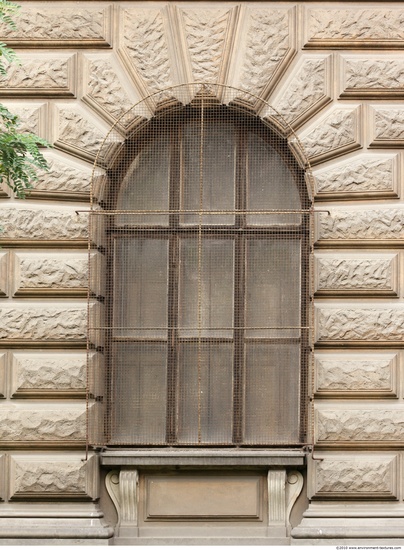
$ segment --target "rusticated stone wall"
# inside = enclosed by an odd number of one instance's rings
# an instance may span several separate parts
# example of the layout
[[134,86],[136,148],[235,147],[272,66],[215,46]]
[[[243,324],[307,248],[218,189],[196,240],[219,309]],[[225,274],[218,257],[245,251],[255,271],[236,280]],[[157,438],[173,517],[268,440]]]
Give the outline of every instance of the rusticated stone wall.
[[[9,513],[25,502],[59,502],[69,517],[75,509],[92,517],[95,508],[84,508],[99,497],[99,469],[96,455],[85,456],[86,424],[86,293],[88,270],[87,215],[76,211],[89,209],[92,165],[110,128],[131,105],[168,86],[201,80],[240,88],[264,99],[284,116],[303,145],[314,175],[315,232],[313,272],[314,316],[314,358],[310,387],[314,405],[309,414],[310,442],[314,442],[315,458],[308,464],[308,494],[314,501],[342,502],[358,502],[387,501],[404,515],[404,482],[402,472],[403,421],[404,257],[403,147],[404,143],[404,10],[398,2],[332,2],[326,7],[314,2],[148,2],[125,0],[31,2],[24,0],[16,32],[2,27],[0,39],[15,48],[22,62],[0,79],[0,100],[21,117],[23,130],[30,130],[51,141],[53,148],[44,152],[51,165],[25,201],[18,200],[5,188],[0,191],[0,311],[0,506],[0,537]],[[91,269],[103,270],[102,257],[92,257]],[[101,529],[95,537],[102,541],[112,534]],[[92,350],[89,361],[102,361],[101,355]],[[42,515],[51,517],[53,503]]]

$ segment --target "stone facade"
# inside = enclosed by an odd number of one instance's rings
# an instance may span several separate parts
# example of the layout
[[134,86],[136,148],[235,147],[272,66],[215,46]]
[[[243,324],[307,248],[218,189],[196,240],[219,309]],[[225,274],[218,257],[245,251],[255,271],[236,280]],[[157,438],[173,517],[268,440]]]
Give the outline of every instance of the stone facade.
[[[313,2],[152,2],[117,0],[35,2],[24,0],[16,31],[2,26],[0,39],[16,49],[21,62],[0,79],[0,101],[21,117],[21,130],[35,132],[54,146],[44,152],[50,164],[24,202],[3,187],[0,193],[0,311],[0,540],[12,544],[30,538],[44,545],[63,540],[75,543],[108,544],[113,536],[130,545],[136,537],[162,542],[175,535],[203,544],[206,536],[198,521],[210,512],[214,529],[208,534],[220,543],[224,537],[252,542],[306,544],[404,544],[403,414],[404,256],[403,148],[404,144],[404,10],[398,2],[332,2],[325,7]],[[102,168],[123,141],[133,119],[123,116],[131,106],[168,87],[197,81],[237,88],[236,96],[258,111],[259,99],[269,106],[257,116],[269,116],[288,138],[292,151],[304,151],[300,158],[313,168],[313,180],[308,179],[314,203],[313,289],[313,359],[309,376],[308,444],[303,453],[306,465],[285,452],[281,466],[262,450],[246,452],[237,474],[227,471],[219,481],[217,470],[234,467],[227,457],[204,453],[166,458],[139,454],[138,463],[117,465],[98,449],[86,448],[88,418],[102,424],[97,412],[103,396],[91,375],[93,364],[106,368],[100,350],[103,335],[90,331],[87,355],[88,315],[102,316],[102,306],[87,309],[88,270],[99,275],[91,291],[101,299],[105,281],[104,242],[92,229],[97,250],[88,255],[88,215],[91,193],[103,197]],[[219,509],[196,508],[191,514],[179,501],[178,517],[163,506],[168,494],[186,495],[188,482],[198,495],[206,495],[210,487],[229,487],[232,495],[247,494],[246,502],[224,498]],[[182,467],[195,473],[182,477],[164,469]],[[159,484],[148,469],[156,468]],[[95,159],[101,168],[92,173]]]

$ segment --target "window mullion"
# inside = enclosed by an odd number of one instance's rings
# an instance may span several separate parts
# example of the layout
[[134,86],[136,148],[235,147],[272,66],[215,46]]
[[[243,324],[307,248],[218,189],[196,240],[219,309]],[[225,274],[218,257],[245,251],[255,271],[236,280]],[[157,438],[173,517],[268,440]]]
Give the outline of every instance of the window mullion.
[[[233,444],[242,444],[243,440],[244,391],[245,379],[244,340],[245,308],[246,241],[244,233],[240,231],[235,240],[234,285],[234,379],[233,410]],[[247,163],[246,155],[247,150],[244,133],[239,126],[236,144],[236,179],[235,183],[236,191],[236,210],[242,211],[246,211]],[[236,214],[235,226],[240,230],[245,228],[246,224],[246,214]]]
[[[178,290],[179,272],[179,236],[177,232],[179,225],[179,213],[170,213],[169,226],[171,230],[169,237],[168,294],[168,310],[167,314],[168,326],[167,336],[168,340],[167,373],[167,407],[166,440],[167,444],[175,444],[177,439],[177,415],[178,385],[177,381],[178,375],[178,359],[179,339],[178,330],[179,294]],[[171,136],[170,178],[169,197],[169,208],[171,212],[178,212],[180,205],[181,151],[180,128],[176,125],[172,128]]]

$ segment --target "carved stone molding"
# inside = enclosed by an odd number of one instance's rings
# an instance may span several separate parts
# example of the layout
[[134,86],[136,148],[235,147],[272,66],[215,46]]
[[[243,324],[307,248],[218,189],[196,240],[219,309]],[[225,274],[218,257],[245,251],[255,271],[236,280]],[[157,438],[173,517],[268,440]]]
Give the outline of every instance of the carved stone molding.
[[4,398],[6,395],[6,380],[7,372],[8,356],[7,352],[0,352],[0,398]]
[[55,2],[44,7],[39,5],[31,7],[29,3],[23,4],[16,31],[5,25],[2,28],[2,34],[0,40],[13,47],[35,48],[74,47],[78,48],[91,47],[109,47],[111,43],[111,35],[113,19],[112,14],[112,5],[92,7],[88,6],[82,8],[77,5],[70,7],[66,5],[58,6]]
[[10,252],[0,252],[0,297],[8,296],[10,283],[9,278],[9,272]]
[[[22,352],[11,353],[10,376],[10,395],[14,398],[84,398],[86,389],[86,370],[87,356],[85,351],[70,352],[38,352],[34,351]],[[89,361],[92,362],[94,353],[89,355]]]
[[189,82],[226,82],[231,47],[239,10],[239,7],[230,8],[225,7],[215,8],[200,7],[196,5],[191,8],[176,7],[180,27],[184,35],[185,49],[183,56],[189,61]]
[[399,371],[400,363],[398,353],[384,353],[379,351],[369,354],[356,352],[344,353],[318,353],[315,357],[315,393],[317,397],[326,397],[363,398],[384,397],[397,398],[399,394]]
[[403,222],[404,210],[395,205],[388,207],[377,207],[351,206],[342,208],[330,207],[327,213],[319,213],[316,218],[317,225],[316,230],[316,240],[318,246],[331,247],[356,244],[361,245],[366,243],[367,246],[379,246],[388,245],[392,247],[401,245],[404,239],[404,227]]
[[315,256],[314,268],[315,284],[315,292],[317,296],[360,296],[364,295],[375,296],[391,296],[398,297],[399,293],[398,283],[399,279],[399,258],[397,254],[341,254],[319,254]]
[[98,497],[98,476],[97,459],[94,455],[86,461],[83,460],[83,454],[77,455],[71,453],[61,454],[38,453],[18,454],[13,453],[10,457],[10,476],[9,499],[14,500],[24,500],[39,499],[44,500],[55,499],[62,500],[66,499],[85,500],[93,500]]
[[251,7],[247,6],[240,16],[242,21],[236,41],[240,46],[236,45],[230,71],[230,83],[235,86],[252,92],[259,96],[266,98],[273,89],[296,53],[296,8]]
[[86,54],[84,58],[84,84],[85,90],[83,98],[83,102],[87,104],[93,109],[110,124],[114,124],[124,113],[140,100],[140,96],[136,96],[135,92],[132,86],[126,82],[127,76],[122,76],[124,72],[119,62],[114,55]]
[[318,403],[316,407],[315,416],[315,441],[318,445],[336,447],[373,447],[402,447],[404,439],[403,410],[402,406],[372,404],[372,407],[365,403],[361,406],[352,404],[349,408],[346,404],[337,404],[333,406]]
[[138,495],[139,475],[136,469],[123,468],[119,471],[112,470],[108,473],[106,479],[106,487],[116,507],[118,514],[118,529],[116,535],[123,536],[128,535],[133,536],[137,536],[138,517]]
[[334,163],[326,168],[319,169],[313,171],[317,200],[354,200],[388,198],[398,198],[400,194],[400,184],[402,169],[402,157],[398,154],[384,154],[360,154],[338,163]]
[[331,67],[332,57],[329,55],[304,56],[300,57],[293,71],[293,66],[289,70],[290,76],[282,87],[270,101],[272,105],[294,129],[298,127],[311,118],[314,114],[331,101],[332,92],[331,89]]
[[41,252],[36,253],[32,252],[12,252],[14,274],[13,279],[14,290],[13,295],[17,297],[40,297],[63,296],[70,297],[87,297],[88,269],[88,254],[68,252],[59,253]]
[[18,55],[21,59],[21,65],[11,65],[7,71],[7,75],[0,78],[0,96],[10,97],[21,96],[50,97],[76,97],[77,73],[77,56],[69,54],[59,54],[57,57],[39,53]]
[[361,112],[361,106],[354,106],[350,105],[345,107],[338,106],[334,107],[313,125],[300,134],[299,138],[308,157],[312,165],[320,163],[331,158],[335,158],[348,152],[361,148],[362,137]]
[[370,128],[370,137],[372,140],[369,147],[403,147],[404,143],[404,109],[397,105],[384,105],[382,106],[369,106],[370,112],[369,116]]
[[402,342],[404,335],[404,309],[401,304],[387,303],[381,305],[375,304],[351,304],[321,304],[316,307],[315,338],[317,345],[334,346],[343,342],[345,346],[350,345],[359,345],[366,342],[368,346],[380,345],[380,346]]
[[404,62],[401,56],[371,55],[344,55],[340,57],[340,66],[342,90],[340,94],[340,98],[373,98],[377,99],[388,98],[404,98]]
[[336,8],[328,7],[324,8],[316,7],[307,7],[305,11],[305,26],[306,31],[305,42],[305,48],[387,48],[404,48],[404,10],[390,5],[383,7],[361,7],[357,6],[345,8],[340,5]]
[[395,453],[371,453],[363,452],[359,454],[350,452],[341,453],[337,452],[317,452],[315,460],[309,461],[309,497],[317,499],[331,499],[335,500],[346,499],[380,499],[397,500],[399,495],[398,479],[399,473],[399,456]]
[[83,448],[86,440],[86,410],[85,403],[75,404],[68,403],[50,404],[23,404],[3,405],[0,409],[0,442],[3,447],[36,448],[48,447],[53,448]]

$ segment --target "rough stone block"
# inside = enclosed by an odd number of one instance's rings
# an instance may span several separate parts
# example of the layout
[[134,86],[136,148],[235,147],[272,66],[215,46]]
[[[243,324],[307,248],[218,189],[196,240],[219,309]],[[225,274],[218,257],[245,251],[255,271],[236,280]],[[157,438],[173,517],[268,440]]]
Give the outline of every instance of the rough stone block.
[[166,32],[166,19],[164,11],[153,6],[148,8],[144,6],[137,8],[132,7],[123,9],[121,14],[123,28],[122,32],[123,38],[123,47],[119,52],[128,70],[138,85],[142,88],[142,92],[145,96],[166,88],[173,84],[171,72],[172,68]]
[[404,439],[404,424],[403,420],[404,410],[402,406],[379,405],[374,403],[372,407],[366,406],[361,407],[357,406],[336,405],[331,409],[330,405],[324,406],[317,405],[315,415],[315,439],[318,444],[327,444],[349,446],[368,444],[375,446],[397,446],[402,447]]
[[0,314],[3,322],[0,328],[0,342],[30,341],[45,344],[54,342],[76,344],[84,345],[86,336],[86,324],[87,310],[86,303],[78,303],[58,304],[38,302],[29,304],[14,301],[10,303],[4,302],[0,310]]
[[388,453],[378,454],[362,453],[358,455],[349,453],[319,453],[316,457],[322,460],[311,461],[309,467],[311,483],[310,498],[318,498],[337,499],[344,498],[353,499],[368,498],[398,500],[398,470],[399,460],[396,454]]
[[97,466],[97,460],[95,456],[90,457],[88,461],[83,461],[83,455],[74,453],[57,454],[32,453],[26,454],[13,454],[10,458],[10,499],[14,500],[19,499],[78,499],[83,500],[97,498],[98,494],[97,479],[98,475]]
[[346,198],[357,199],[377,198],[381,197],[392,198],[397,198],[399,193],[399,186],[401,171],[401,164],[399,155],[389,154],[380,154],[376,155],[362,154],[354,158],[330,166],[324,169],[317,170],[313,172],[316,188],[317,198],[325,200]]
[[351,106],[353,105],[341,107],[339,106],[333,108],[310,128],[298,136],[309,159],[312,165],[341,155],[361,147],[361,127],[360,123],[361,115],[361,111],[360,106]]
[[279,112],[285,121],[295,127],[300,125],[307,120],[316,112],[331,100],[331,56],[327,55],[318,56],[312,56],[302,57],[299,62],[298,68],[294,71],[274,99],[271,99],[271,106]]
[[398,254],[354,254],[317,254],[315,258],[315,290],[317,294],[338,295],[348,295],[361,294],[398,296],[398,269],[399,259]]
[[73,106],[69,104],[58,104],[54,118],[58,128],[54,128],[55,136],[54,146],[58,149],[88,161],[93,162],[100,150],[108,133],[108,127],[104,126],[89,113],[79,106]]
[[341,58],[342,68],[342,85],[343,89],[340,97],[372,97],[376,98],[389,97],[402,97],[404,94],[404,63],[401,57],[385,56],[362,56],[344,56]]
[[56,4],[43,6],[26,4],[22,8],[21,13],[18,19],[17,29],[13,30],[5,25],[2,26],[1,35],[1,40],[12,46],[35,48],[39,46],[56,47],[109,47],[111,39],[111,27],[112,19],[111,6],[85,6],[76,5],[72,7],[65,4],[60,6]]
[[315,359],[315,390],[317,395],[325,397],[350,397],[354,398],[361,397],[370,398],[375,396],[386,397],[398,397],[398,375],[399,361],[397,353],[389,353],[375,352],[371,354],[352,352],[353,353],[316,354]]
[[383,7],[354,7],[344,8],[340,6],[336,8],[324,7],[307,8],[306,17],[306,38],[305,47],[322,48],[339,47],[343,48],[352,47],[376,47],[384,46],[395,48],[404,46],[404,10],[390,5]]
[[38,53],[18,55],[21,61],[21,65],[12,64],[7,70],[7,74],[0,78],[0,96],[43,96],[74,97],[76,94],[76,56],[69,54],[60,54],[56,57],[50,57],[49,54],[41,54]]
[[48,161],[49,171],[38,171],[38,179],[34,185],[34,189],[30,190],[29,198],[36,199],[55,200],[59,201],[70,200],[89,201],[92,175],[92,168],[90,164],[86,163],[80,163],[70,158],[67,158],[53,151],[44,151],[44,155]]
[[235,49],[235,74],[240,75],[235,79],[237,87],[247,90],[253,90],[256,95],[267,94],[277,82],[277,78],[281,75],[296,52],[295,47],[295,30],[294,32],[296,14],[295,9],[266,7],[248,7],[243,24],[243,34],[246,38],[244,50]]
[[6,396],[6,379],[7,359],[7,353],[5,352],[0,352],[0,397],[2,398]]
[[10,253],[8,252],[0,252],[0,296],[7,296],[9,292],[9,280],[8,272]]
[[404,143],[404,109],[396,105],[384,105],[379,107],[372,106],[370,114],[370,135],[373,139],[370,145],[372,147],[402,147]]
[[316,315],[315,338],[318,344],[366,342],[370,344],[375,343],[381,344],[385,342],[401,342],[404,337],[404,309],[403,304],[386,304],[381,305],[375,304],[369,304],[319,305],[315,310]]
[[372,207],[356,206],[340,208],[328,207],[329,214],[325,213],[319,213],[316,218],[317,224],[317,230],[316,239],[319,245],[328,245],[332,242],[335,246],[340,242],[353,241],[378,242],[382,244],[386,241],[393,242],[400,242],[404,237],[404,209],[393,205],[386,207]]
[[75,447],[84,445],[86,437],[86,410],[85,403],[75,404],[66,403],[48,404],[29,403],[16,405],[5,405],[0,408],[0,445],[5,446],[15,445],[22,446],[37,447],[53,445]]
[[88,254],[83,251],[82,253],[72,252],[57,252],[53,253],[33,252],[18,252],[14,253],[14,267],[15,271],[14,278],[15,290],[14,295],[17,296],[62,295],[72,296],[73,295],[82,296],[86,295],[86,289],[88,282]]
[[220,74],[223,70],[223,62],[225,57],[226,47],[226,41],[231,33],[233,21],[237,15],[237,8],[220,7],[218,8],[208,8],[205,4],[201,7],[196,6],[192,8],[178,8],[179,16],[186,39],[188,54],[190,58],[192,77],[192,82],[215,82],[220,81]]
[[120,72],[119,64],[113,55],[103,56],[92,54],[85,55],[86,84],[86,93],[83,99],[89,105],[108,121],[113,124],[141,98],[134,97],[134,93],[131,87],[124,82]]
[[20,124],[19,129],[20,132],[27,132],[34,133],[45,139],[48,137],[46,132],[48,116],[48,106],[43,103],[38,103],[33,100],[28,103],[13,102],[8,100],[2,102],[11,112],[19,117]]
[[[16,352],[12,354],[11,373],[11,397],[81,397],[85,396],[87,355],[85,351],[66,353],[54,353],[29,351],[31,352]],[[93,351],[89,356],[90,364],[94,353]]]
[[0,236],[0,242],[4,244],[8,242],[14,243],[20,241],[26,242],[28,246],[37,241],[68,241],[68,245],[73,246],[79,243],[85,243],[87,239],[87,229],[88,223],[87,216],[83,215],[77,215],[72,207],[59,206],[56,208],[52,208],[47,205],[39,206],[26,203],[19,203],[14,206],[3,206],[0,213],[0,226],[4,229]]

